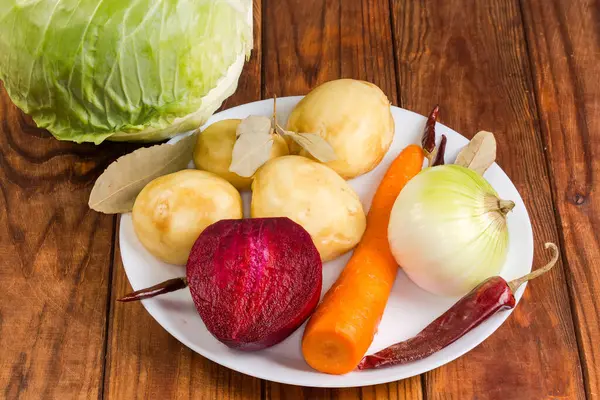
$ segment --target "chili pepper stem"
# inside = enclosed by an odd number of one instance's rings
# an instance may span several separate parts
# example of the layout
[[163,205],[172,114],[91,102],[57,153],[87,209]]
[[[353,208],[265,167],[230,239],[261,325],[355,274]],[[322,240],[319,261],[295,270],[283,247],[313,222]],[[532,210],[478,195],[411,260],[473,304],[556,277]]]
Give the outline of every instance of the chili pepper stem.
[[176,278],[165,281],[151,287],[139,290],[128,294],[122,297],[117,299],[117,301],[122,302],[138,301],[141,300],[154,297],[163,294],[168,293],[182,289],[188,286],[188,282],[186,277],[179,277],[181,278]]
[[435,157],[432,153],[432,159],[429,160],[429,166],[434,166],[443,165],[444,163],[444,158],[447,139],[445,135],[442,134],[440,143],[435,151]]
[[433,153],[431,153],[425,150],[423,150],[425,157],[428,161],[428,166],[431,166],[433,161]]
[[545,247],[546,249],[550,248],[553,253],[552,259],[544,266],[535,270],[528,274],[522,277],[513,280],[507,283],[509,287],[513,293],[524,283],[530,280],[538,277],[544,274],[550,270],[554,266],[558,260],[559,256],[559,251],[557,246],[553,243],[545,243]]

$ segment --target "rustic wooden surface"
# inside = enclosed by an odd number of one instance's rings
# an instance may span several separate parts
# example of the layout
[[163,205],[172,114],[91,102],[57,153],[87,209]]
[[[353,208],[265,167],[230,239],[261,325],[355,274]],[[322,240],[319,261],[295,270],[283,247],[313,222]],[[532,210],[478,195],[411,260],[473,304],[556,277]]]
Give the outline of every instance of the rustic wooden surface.
[[304,94],[321,82],[342,77],[366,79],[380,86],[394,104],[425,115],[434,103],[442,104],[441,121],[469,137],[482,128],[498,133],[499,161],[522,194],[532,219],[536,244],[536,264],[546,259],[541,244],[546,241],[558,241],[563,252],[561,265],[528,287],[522,302],[504,325],[479,347],[455,361],[419,377],[372,387],[338,390],[302,388],[263,381],[218,366],[181,345],[151,318],[140,304],[115,304],[115,296],[129,290],[116,243],[118,219],[88,211],[87,196],[96,177],[115,157],[132,149],[129,145],[106,144],[99,147],[58,142],[17,110],[0,87],[0,276],[0,398],[58,398],[163,399],[174,398],[237,399],[600,399],[600,270],[594,265],[600,258],[600,200],[595,190],[600,178],[600,82],[600,3],[592,0],[277,0],[254,0],[255,50],[235,95],[225,103],[224,108],[267,97]]

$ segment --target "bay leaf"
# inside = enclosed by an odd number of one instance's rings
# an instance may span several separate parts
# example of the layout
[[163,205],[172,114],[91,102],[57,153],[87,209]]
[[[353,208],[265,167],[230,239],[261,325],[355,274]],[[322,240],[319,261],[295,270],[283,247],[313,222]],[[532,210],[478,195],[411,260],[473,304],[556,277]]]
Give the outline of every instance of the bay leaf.
[[263,116],[256,116],[252,115],[243,119],[238,126],[236,130],[236,137],[240,137],[242,135],[259,135],[270,134],[272,127],[272,122],[270,118]]
[[311,133],[298,133],[291,131],[287,131],[277,124],[276,128],[277,132],[283,136],[287,136],[309,153],[316,159],[322,162],[329,162],[337,159],[335,152],[331,145],[323,138],[317,134]]
[[[246,131],[239,136],[234,145],[232,156],[232,161],[228,170],[242,177],[251,177],[259,167],[269,160],[274,139],[269,129],[268,131],[260,133],[257,131]],[[267,119],[270,127],[270,119]]]
[[96,211],[108,214],[131,212],[136,197],[146,184],[158,177],[181,170],[186,168],[192,158],[194,146],[196,141],[197,134],[193,134],[173,144],[162,144],[136,150],[119,158],[108,166],[96,181],[90,195],[88,203],[89,207]]
[[496,141],[493,133],[486,131],[479,131],[472,139],[459,153],[456,159],[455,164],[469,168],[482,175],[495,161],[496,157]]

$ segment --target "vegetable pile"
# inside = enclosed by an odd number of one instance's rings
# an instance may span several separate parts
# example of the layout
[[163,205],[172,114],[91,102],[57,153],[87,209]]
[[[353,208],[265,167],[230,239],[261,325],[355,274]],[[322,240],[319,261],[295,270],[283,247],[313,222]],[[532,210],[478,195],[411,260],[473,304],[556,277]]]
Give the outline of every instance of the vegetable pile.
[[251,0],[143,0],[134,2],[118,0],[6,0],[0,9],[0,78],[14,103],[33,118],[39,127],[46,128],[58,139],[79,142],[93,142],[97,144],[107,139],[125,141],[158,141],[198,127],[235,91],[244,62],[252,47]]
[[[275,99],[273,117],[249,116],[243,119],[220,121],[173,144],[140,149],[114,162],[97,181],[90,197],[90,208],[109,213],[131,211],[135,233],[146,249],[160,260],[186,266],[186,275],[127,295],[119,301],[140,300],[189,287],[198,313],[213,336],[227,346],[246,351],[260,350],[280,342],[308,320],[302,340],[302,353],[309,366],[322,373],[339,374],[406,363],[425,358],[451,344],[495,313],[516,306],[514,293],[521,284],[548,271],[558,260],[558,249],[552,243],[553,259],[548,265],[510,283],[498,276],[504,265],[509,239],[507,220],[515,203],[501,199],[483,175],[496,159],[496,143],[493,133],[480,131],[459,154],[454,164],[445,163],[446,136],[435,138],[439,107],[434,107],[425,124],[420,145],[412,144],[401,151],[380,181],[367,216],[357,195],[346,181],[374,169],[386,153],[395,130],[389,103],[379,88],[366,82],[344,79],[321,84],[296,105],[285,127],[277,121]],[[414,337],[366,357],[382,317],[400,265],[415,284],[436,295],[464,297]],[[354,249],[354,253],[337,280],[318,305],[322,282],[322,264]],[[242,219],[240,190],[252,190],[251,218]],[[192,157],[196,169],[183,170]]]

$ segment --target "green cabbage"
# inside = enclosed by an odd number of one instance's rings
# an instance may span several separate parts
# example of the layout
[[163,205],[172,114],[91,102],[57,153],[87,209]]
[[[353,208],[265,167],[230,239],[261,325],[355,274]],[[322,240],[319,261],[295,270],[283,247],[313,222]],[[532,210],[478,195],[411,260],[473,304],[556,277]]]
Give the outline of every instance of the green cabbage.
[[47,128],[57,139],[99,143],[106,139],[129,141],[157,141],[200,126],[235,90],[244,61],[252,47],[251,0],[0,0],[0,78],[13,102],[25,112],[31,115],[39,127]]

